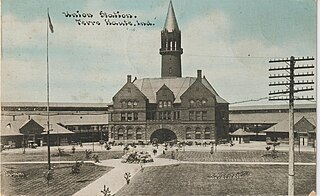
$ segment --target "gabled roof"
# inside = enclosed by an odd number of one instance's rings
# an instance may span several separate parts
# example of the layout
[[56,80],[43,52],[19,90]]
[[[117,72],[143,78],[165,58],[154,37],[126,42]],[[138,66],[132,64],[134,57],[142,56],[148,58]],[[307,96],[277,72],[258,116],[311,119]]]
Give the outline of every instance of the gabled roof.
[[[17,120],[1,119],[1,136],[13,136],[24,135],[20,132],[21,128],[22,128],[28,124],[28,123],[33,122],[37,123],[40,126],[38,127],[43,127],[43,133],[41,134],[46,134],[47,127],[46,123],[47,124],[45,119],[41,120],[27,119],[29,120]],[[61,126],[56,123],[52,122],[53,123],[50,123],[53,130],[49,133],[54,134],[67,134],[74,133],[70,131]]]
[[[74,132],[70,131],[62,126],[59,125],[55,123],[54,123],[50,126],[52,126],[52,131],[51,129],[50,134],[54,134],[52,135],[59,134],[74,134]],[[41,134],[47,134],[47,130],[48,130],[46,126],[45,130],[46,131]]]
[[23,134],[19,132],[20,127],[27,122],[28,122],[28,120],[10,121],[5,121],[1,120],[1,136],[8,136],[23,135]]
[[252,136],[256,134],[254,133],[250,133],[245,131],[241,128],[232,133],[229,133],[229,135],[234,136]]
[[165,29],[169,32],[171,32],[175,30],[177,31],[179,30],[176,18],[173,7],[172,2],[171,0],[169,4],[166,20],[165,22],[164,29]]
[[[149,103],[156,103],[156,92],[165,84],[173,93],[175,97],[175,99],[174,103],[181,103],[181,101],[180,96],[196,81],[196,77],[179,77],[177,78],[147,78],[139,79],[135,80],[133,84],[149,99]],[[206,78],[202,78],[202,84],[212,92],[216,97],[217,102],[220,103],[229,103],[220,97],[207,80]]]
[[[265,130],[262,132],[289,132],[289,120],[288,118],[284,120]],[[307,118],[303,116],[299,118],[294,118],[294,126],[301,120],[304,118],[305,119],[311,123],[311,124],[315,126],[315,120],[312,118]]]

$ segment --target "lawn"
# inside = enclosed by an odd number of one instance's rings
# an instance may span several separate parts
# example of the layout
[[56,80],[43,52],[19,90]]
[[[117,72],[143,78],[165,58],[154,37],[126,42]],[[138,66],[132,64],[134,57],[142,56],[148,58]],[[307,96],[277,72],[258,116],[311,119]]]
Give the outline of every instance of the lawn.
[[[1,176],[1,195],[28,195],[32,196],[41,195],[71,195],[78,191],[112,169],[112,167],[99,166],[92,164],[82,164],[81,170],[79,174],[71,174],[71,168],[72,164],[53,164],[54,168],[54,179],[49,183],[49,187],[47,187],[47,182],[45,178],[43,173],[47,171],[47,164],[33,164],[21,165],[2,165]],[[22,173],[26,175],[25,177],[13,177],[6,174],[11,170],[18,173]]]
[[[285,195],[287,192],[287,173],[288,167],[284,166],[270,165],[266,166],[262,165],[218,165],[196,164],[181,164],[155,167],[146,167],[143,172],[140,171],[132,180],[130,184],[125,186],[116,194],[117,196],[140,195],[222,195]],[[296,166],[295,189],[295,195],[307,195],[316,188],[316,166]]]
[[[267,154],[267,151],[222,151],[214,152],[211,156],[210,152],[188,151],[183,152],[184,151],[174,152],[174,158],[183,161],[189,161],[212,162],[288,162],[288,152],[277,152],[277,158],[273,158],[270,156],[263,156]],[[316,162],[316,155],[312,152],[300,152],[302,153],[295,152],[295,162]],[[172,158],[171,152],[168,152],[157,157],[161,158]]]
[[[47,153],[45,152],[37,151],[33,151],[29,149],[29,151],[28,149],[24,155],[22,152],[16,153],[1,153],[1,161],[4,162],[11,162],[32,161],[47,161]],[[66,152],[66,156],[57,156],[59,152],[55,149],[51,149],[51,161],[66,161],[87,160],[92,160],[91,158],[87,159],[84,151],[77,151],[73,154],[72,152]],[[98,152],[93,152],[94,154],[98,154],[100,160],[115,159],[121,158],[123,154],[123,152],[119,151],[96,151]]]

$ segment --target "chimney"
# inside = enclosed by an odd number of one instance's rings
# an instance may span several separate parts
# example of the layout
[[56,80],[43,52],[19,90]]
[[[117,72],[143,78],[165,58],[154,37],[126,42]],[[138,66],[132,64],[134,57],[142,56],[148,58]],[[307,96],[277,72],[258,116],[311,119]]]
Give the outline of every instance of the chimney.
[[201,81],[202,75],[202,70],[197,70],[197,79]]
[[131,75],[127,75],[127,83],[131,83]]

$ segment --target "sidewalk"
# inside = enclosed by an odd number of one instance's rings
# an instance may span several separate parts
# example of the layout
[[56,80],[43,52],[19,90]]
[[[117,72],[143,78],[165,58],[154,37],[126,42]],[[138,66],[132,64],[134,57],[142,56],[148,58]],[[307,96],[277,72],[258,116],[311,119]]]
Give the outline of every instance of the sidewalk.
[[106,160],[99,164],[97,165],[110,166],[115,168],[111,170],[111,171],[101,177],[82,189],[73,195],[76,196],[89,196],[87,195],[94,196],[100,196],[102,195],[101,190],[103,190],[104,186],[109,187],[111,194],[114,194],[119,191],[122,187],[126,185],[126,181],[124,178],[124,173],[126,172],[130,172],[132,179],[135,174],[139,172],[141,168],[139,164],[129,164],[121,163],[121,159],[114,159],[112,160]]

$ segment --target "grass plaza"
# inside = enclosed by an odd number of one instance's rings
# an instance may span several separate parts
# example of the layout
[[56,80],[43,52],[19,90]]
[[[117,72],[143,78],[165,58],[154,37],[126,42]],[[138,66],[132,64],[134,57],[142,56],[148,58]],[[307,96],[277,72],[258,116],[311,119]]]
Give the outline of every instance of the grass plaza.
[[[92,157],[86,157],[85,151],[92,149],[92,144],[86,144],[82,147],[77,147],[73,154],[70,146],[63,146],[64,152],[62,156],[56,156],[58,151],[56,147],[52,149],[52,165],[54,169],[53,178],[48,185],[44,175],[47,170],[46,155],[46,148],[29,149],[23,154],[21,149],[12,149],[1,152],[2,163],[1,170],[1,179],[2,183],[1,194],[7,195],[103,195],[102,191],[105,186],[110,189],[110,194],[121,195],[286,195],[288,174],[288,153],[284,150],[286,146],[279,146],[276,157],[267,156],[269,152],[263,149],[266,143],[257,142],[248,144],[239,145],[235,148],[227,145],[217,145],[217,151],[210,153],[211,146],[187,146],[183,149],[175,146],[169,147],[166,151],[164,146],[138,146],[123,150],[124,146],[113,146],[111,150],[102,149],[97,145],[93,154],[99,155],[99,162],[95,163]],[[316,190],[316,157],[313,149],[303,148],[300,153],[295,152],[295,195],[308,195],[311,191]],[[150,153],[154,162],[141,164],[137,163],[124,163],[121,157],[125,154],[134,152],[145,151]],[[71,173],[71,169],[76,161],[84,161],[78,174]],[[130,183],[126,183],[123,175],[126,171],[130,173]],[[253,150],[243,150],[251,146]],[[153,153],[157,148],[157,153]]]

